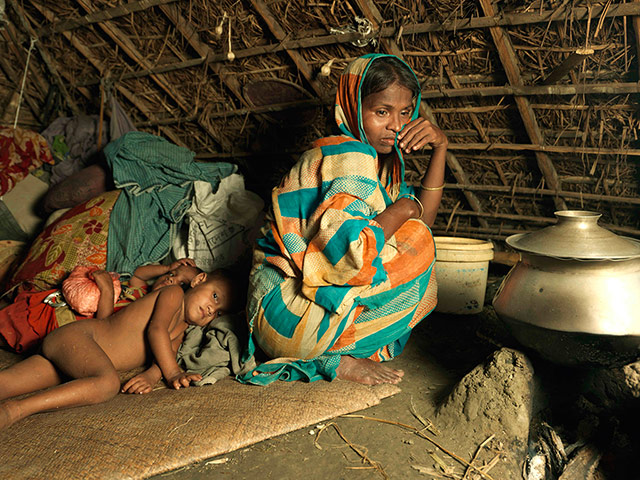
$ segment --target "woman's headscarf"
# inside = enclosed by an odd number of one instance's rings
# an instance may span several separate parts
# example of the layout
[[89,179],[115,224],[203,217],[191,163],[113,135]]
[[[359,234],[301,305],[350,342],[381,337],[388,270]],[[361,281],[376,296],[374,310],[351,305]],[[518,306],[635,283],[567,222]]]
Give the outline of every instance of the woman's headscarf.
[[[415,77],[415,73],[408,64],[398,57],[385,54],[366,54],[352,61],[343,71],[338,81],[335,104],[335,120],[341,132],[364,143],[369,144],[362,124],[362,107],[361,88],[368,69],[375,60],[385,57],[394,57],[401,61]],[[390,180],[392,184],[397,184],[404,176],[404,162],[401,150],[397,146],[397,138],[394,147],[395,157]],[[418,92],[416,99],[416,105],[412,114],[411,121],[417,118],[422,95]],[[419,84],[417,77],[415,82]]]

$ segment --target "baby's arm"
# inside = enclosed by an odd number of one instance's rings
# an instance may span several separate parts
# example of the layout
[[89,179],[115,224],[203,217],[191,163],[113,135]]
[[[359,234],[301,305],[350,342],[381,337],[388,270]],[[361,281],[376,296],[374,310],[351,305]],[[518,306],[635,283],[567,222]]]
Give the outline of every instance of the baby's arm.
[[169,265],[145,265],[143,266],[137,267],[129,281],[129,285],[132,287],[139,287],[146,286],[148,281],[166,273],[170,270]]
[[169,286],[160,291],[156,300],[147,331],[148,339],[154,359],[167,383],[171,387],[178,389],[182,387],[188,387],[192,381],[201,379],[201,375],[183,372],[176,361],[177,342],[173,342],[170,336],[170,329],[181,319],[184,293],[180,286]]
[[[139,394],[145,394],[151,392],[153,388],[162,378],[162,373],[159,367],[155,362],[148,369],[127,381],[121,389],[122,393]],[[175,353],[178,349],[181,343],[182,337],[172,340],[172,346]],[[187,374],[190,375],[189,381],[198,381],[202,379],[201,375],[193,374]]]
[[129,282],[130,286],[135,287],[139,287],[147,285],[147,282],[167,273],[168,272],[175,269],[181,265],[185,265],[196,266],[194,259],[184,258],[176,261],[168,265],[164,265],[154,264],[137,267],[132,276]]
[[97,318],[105,318],[111,315],[114,310],[114,295],[113,280],[110,274],[104,270],[96,270],[91,274],[98,287],[100,292],[100,296],[97,309],[95,316]]

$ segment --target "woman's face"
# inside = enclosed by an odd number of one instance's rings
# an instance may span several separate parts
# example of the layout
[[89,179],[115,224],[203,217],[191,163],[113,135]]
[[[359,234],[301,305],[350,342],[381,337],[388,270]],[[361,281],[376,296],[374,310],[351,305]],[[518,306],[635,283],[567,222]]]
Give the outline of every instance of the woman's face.
[[413,111],[413,98],[411,90],[397,83],[394,83],[384,90],[367,96],[362,101],[362,117],[363,127],[369,144],[374,147],[378,154],[388,154],[392,152],[396,136],[411,119]]

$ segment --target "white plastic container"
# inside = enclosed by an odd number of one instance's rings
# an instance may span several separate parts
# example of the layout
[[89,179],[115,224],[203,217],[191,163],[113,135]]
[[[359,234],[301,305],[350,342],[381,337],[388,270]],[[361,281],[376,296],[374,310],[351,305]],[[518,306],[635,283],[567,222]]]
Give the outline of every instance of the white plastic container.
[[481,312],[483,308],[488,276],[489,261],[493,259],[494,254],[492,242],[483,240],[459,237],[435,237],[436,251],[436,258],[435,269],[438,288],[438,302],[435,310],[439,312],[457,314],[473,314]]

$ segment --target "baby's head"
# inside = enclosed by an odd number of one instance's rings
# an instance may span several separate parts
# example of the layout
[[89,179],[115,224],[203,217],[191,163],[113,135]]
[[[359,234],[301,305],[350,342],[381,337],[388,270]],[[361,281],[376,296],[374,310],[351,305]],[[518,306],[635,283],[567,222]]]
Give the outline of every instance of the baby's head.
[[236,275],[229,269],[217,269],[208,274],[203,272],[196,275],[190,283],[191,287],[185,293],[185,319],[189,324],[205,326],[212,320],[225,314],[238,312],[244,308],[246,301],[246,283],[243,278]]
[[192,281],[198,274],[203,273],[203,271],[197,267],[189,265],[182,264],[163,275],[159,276],[152,286],[152,291],[158,290],[160,288],[169,285],[179,285],[186,289],[190,285]]

